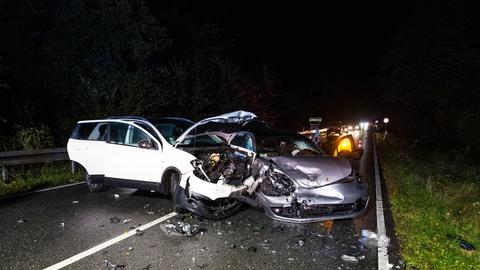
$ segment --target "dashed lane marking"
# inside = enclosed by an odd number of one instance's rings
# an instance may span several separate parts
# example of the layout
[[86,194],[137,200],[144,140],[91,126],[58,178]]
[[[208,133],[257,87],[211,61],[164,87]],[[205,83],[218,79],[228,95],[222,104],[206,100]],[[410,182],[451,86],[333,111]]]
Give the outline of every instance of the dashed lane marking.
[[150,222],[140,227],[135,230],[131,230],[114,238],[107,241],[89,249],[55,264],[44,269],[45,270],[55,270],[60,269],[91,255],[110,246],[130,237],[136,234],[136,230],[140,230],[143,231],[149,228],[167,220],[177,215],[176,211],[171,213]]

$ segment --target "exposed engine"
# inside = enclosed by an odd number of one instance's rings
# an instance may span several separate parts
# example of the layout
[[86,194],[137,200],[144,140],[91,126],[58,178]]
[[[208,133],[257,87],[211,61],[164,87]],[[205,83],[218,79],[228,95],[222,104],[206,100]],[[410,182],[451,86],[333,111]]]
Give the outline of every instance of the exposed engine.
[[250,169],[251,158],[247,154],[231,148],[217,148],[215,149],[203,149],[194,151],[194,156],[198,158],[194,162],[195,171],[194,174],[198,177],[206,181],[216,183],[221,180],[225,183],[233,185],[241,185],[244,179],[246,179],[250,174]]

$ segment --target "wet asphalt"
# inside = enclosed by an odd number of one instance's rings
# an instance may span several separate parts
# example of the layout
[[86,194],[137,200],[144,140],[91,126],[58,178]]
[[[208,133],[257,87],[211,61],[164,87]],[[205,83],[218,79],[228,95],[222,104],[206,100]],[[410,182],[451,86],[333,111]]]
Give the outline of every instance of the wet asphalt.
[[[359,218],[301,225],[275,222],[264,215],[262,211],[248,207],[234,216],[221,221],[200,220],[189,215],[181,215],[148,229],[140,236],[133,236],[72,264],[64,269],[107,269],[104,265],[105,260],[126,266],[122,269],[344,269],[377,269],[377,253],[376,244],[362,238],[362,230],[376,231],[376,216],[374,204],[375,193],[372,143],[370,138],[366,141],[364,153],[359,161],[353,161],[354,166],[369,185],[371,200],[366,212]],[[174,211],[174,206],[171,199],[154,193],[122,188],[110,188],[100,193],[89,193],[84,184],[73,186],[0,201],[0,218],[2,226],[0,230],[0,269],[43,269],[133,229]],[[168,223],[176,224],[180,221],[197,225],[203,232],[191,237],[167,234],[162,227]],[[341,259],[343,255],[354,256],[358,261],[350,262]],[[110,220],[116,216],[120,222],[115,223]],[[131,219],[128,223],[122,222]]]

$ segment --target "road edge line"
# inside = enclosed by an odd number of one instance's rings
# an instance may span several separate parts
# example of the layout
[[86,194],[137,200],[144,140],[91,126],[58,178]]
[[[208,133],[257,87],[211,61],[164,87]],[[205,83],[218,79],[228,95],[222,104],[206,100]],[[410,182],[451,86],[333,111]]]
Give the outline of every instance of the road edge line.
[[388,244],[389,242],[386,234],[386,230],[383,205],[383,200],[381,192],[381,186],[380,179],[379,166],[376,145],[376,139],[374,134],[373,136],[373,146],[374,154],[373,152],[375,175],[376,204],[376,215],[378,243],[377,248],[378,270],[387,270],[391,268],[388,257]]
[[53,265],[43,269],[45,270],[57,270],[67,266],[99,251],[119,242],[128,238],[136,234],[138,230],[143,231],[149,228],[167,220],[177,215],[177,212],[172,212],[164,216],[154,220],[144,225],[139,227],[134,230],[131,230],[127,232],[109,240],[73,256]]

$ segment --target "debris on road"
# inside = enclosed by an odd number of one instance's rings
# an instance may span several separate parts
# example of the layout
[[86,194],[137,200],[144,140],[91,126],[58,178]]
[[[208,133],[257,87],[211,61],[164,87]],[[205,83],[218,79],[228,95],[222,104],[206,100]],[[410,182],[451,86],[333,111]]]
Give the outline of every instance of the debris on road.
[[61,222],[60,225],[61,228],[64,228],[65,227],[65,223],[63,222]]
[[104,265],[107,269],[112,270],[124,269],[126,266],[127,265],[122,265],[111,262],[107,260],[104,260]]
[[121,198],[120,197],[120,195],[118,194],[114,194],[114,198],[117,199]]
[[115,216],[110,218],[110,223],[119,223],[121,221],[120,218],[119,218]]
[[22,217],[16,221],[18,222],[16,223],[24,223],[28,221]]
[[202,232],[198,226],[199,225],[192,225],[188,223],[184,222],[177,222],[177,225],[171,223],[165,224],[162,228],[165,232],[167,234],[183,236],[187,236],[190,237]]
[[123,224],[126,224],[130,222],[131,221],[133,220],[131,219],[124,219],[123,222]]
[[344,261],[352,263],[357,263],[359,262],[357,258],[354,256],[352,256],[346,255],[345,254],[341,256],[341,259]]
[[302,246],[306,243],[305,242],[304,240],[299,240],[299,245]]
[[73,202],[72,200],[72,204],[78,204],[80,202],[78,200],[74,200]]
[[144,233],[145,232],[139,229],[136,229],[136,235],[138,236],[142,236]]
[[150,211],[149,210],[148,214],[152,215],[156,213],[152,211]]

